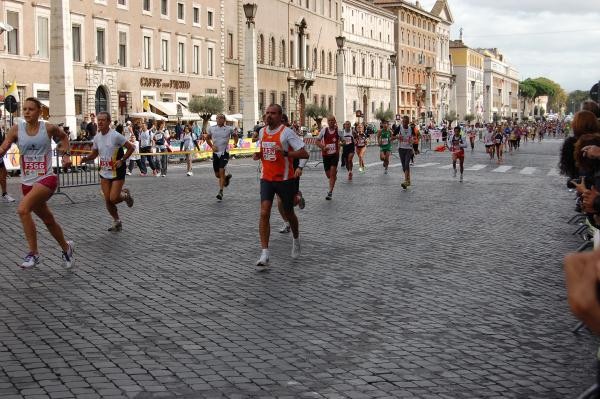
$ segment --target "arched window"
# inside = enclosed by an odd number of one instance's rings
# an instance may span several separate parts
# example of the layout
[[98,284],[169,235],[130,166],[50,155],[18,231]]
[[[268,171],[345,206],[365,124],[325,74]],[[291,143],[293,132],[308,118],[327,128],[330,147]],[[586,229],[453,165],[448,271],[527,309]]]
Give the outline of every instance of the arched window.
[[95,98],[95,107],[96,113],[103,112],[107,112],[108,110],[108,102],[107,98],[108,98],[106,91],[103,86],[99,86],[96,91]]
[[371,60],[371,78],[374,78],[375,74],[375,65],[373,60]]
[[321,72],[323,75],[326,71],[326,61],[325,52],[323,49],[321,52]]
[[269,64],[271,65],[275,65],[276,59],[276,47],[275,40],[272,36],[270,40],[269,57]]
[[318,67],[318,52],[317,48],[314,48],[313,51],[313,70],[315,70],[316,71]]
[[264,64],[265,60],[264,47],[264,36],[260,33],[258,40],[257,49],[257,53],[258,63],[263,64]]
[[352,74],[355,75],[356,75],[356,58],[354,55],[352,58]]
[[379,78],[383,79],[384,74],[383,73],[383,64],[380,60],[379,73]]
[[285,40],[282,40],[280,46],[280,66],[285,67],[286,65],[286,44]]
[[366,76],[366,66],[364,57],[363,56],[361,63],[361,76]]
[[328,73],[331,74],[332,74],[333,69],[332,66],[332,54],[330,51],[328,54]]

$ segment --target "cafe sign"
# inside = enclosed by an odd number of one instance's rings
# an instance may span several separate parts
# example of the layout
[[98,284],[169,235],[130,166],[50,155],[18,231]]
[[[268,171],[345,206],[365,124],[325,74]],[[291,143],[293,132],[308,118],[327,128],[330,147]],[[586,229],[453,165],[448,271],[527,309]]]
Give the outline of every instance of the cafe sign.
[[177,80],[166,80],[155,78],[140,77],[140,86],[143,87],[159,88],[174,89],[184,89],[184,90],[188,89],[192,86],[189,81]]

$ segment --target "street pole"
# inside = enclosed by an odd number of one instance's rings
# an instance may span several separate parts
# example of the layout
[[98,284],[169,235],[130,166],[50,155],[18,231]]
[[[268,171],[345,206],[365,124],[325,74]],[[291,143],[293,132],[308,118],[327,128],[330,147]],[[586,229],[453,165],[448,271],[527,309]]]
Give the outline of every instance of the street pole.
[[257,76],[257,56],[255,18],[257,8],[257,4],[253,3],[247,3],[243,5],[247,26],[245,38],[244,75],[245,97],[243,115],[243,128],[246,132],[252,129],[259,118],[258,113],[258,99]]
[[394,114],[394,119],[396,114],[398,114],[398,101],[397,78],[397,67],[396,69],[397,55],[392,53],[390,56],[391,65],[390,78],[391,76],[390,87],[390,107]]
[[336,43],[338,47],[336,58],[336,72],[337,77],[336,96],[335,114],[337,118],[341,120],[341,124],[346,121],[346,114],[345,71],[345,64],[344,49],[345,37],[341,35],[336,37]]
[[70,128],[71,134],[71,139],[76,138],[77,132],[74,95],[74,79],[73,70],[71,25],[70,20],[70,0],[51,0],[51,19],[50,26],[52,27],[50,41],[49,80],[50,122],[57,124],[62,123]]
[[432,78],[432,66],[428,66],[424,69],[426,69],[426,75],[427,79],[426,84],[426,117],[427,119],[424,118],[424,122],[429,119],[431,114],[432,100]]

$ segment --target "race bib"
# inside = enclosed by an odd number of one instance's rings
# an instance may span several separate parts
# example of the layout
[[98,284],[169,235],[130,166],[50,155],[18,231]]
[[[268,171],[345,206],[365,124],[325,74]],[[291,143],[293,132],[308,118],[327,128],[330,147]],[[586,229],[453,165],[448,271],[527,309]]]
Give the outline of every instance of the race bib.
[[325,149],[327,154],[332,155],[330,154],[335,154],[336,152],[337,147],[336,143],[329,143],[331,144],[326,144]]
[[102,171],[111,172],[114,170],[114,164],[111,158],[100,158],[99,165],[100,163],[100,168]]
[[24,155],[23,159],[23,166],[24,172],[26,176],[42,176],[46,174],[47,168],[47,164],[46,159],[44,155]]
[[386,136],[385,139],[383,136],[381,139],[381,145],[387,145],[389,144],[389,140]]
[[276,155],[275,144],[277,143],[271,142],[262,142],[261,145],[263,160],[272,162],[277,160],[276,159]]
[[352,144],[352,137],[346,136],[345,139],[345,144],[348,145]]

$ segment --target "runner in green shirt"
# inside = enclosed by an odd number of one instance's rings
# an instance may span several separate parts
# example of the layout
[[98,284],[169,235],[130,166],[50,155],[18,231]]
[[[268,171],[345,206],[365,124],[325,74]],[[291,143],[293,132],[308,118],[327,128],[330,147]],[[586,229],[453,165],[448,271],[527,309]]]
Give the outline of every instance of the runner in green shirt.
[[383,161],[384,170],[384,174],[388,174],[388,166],[392,148],[391,141],[392,137],[392,133],[389,127],[388,121],[384,120],[382,122],[382,127],[377,133],[377,141],[380,148],[380,160]]

